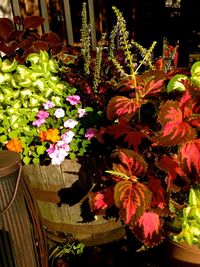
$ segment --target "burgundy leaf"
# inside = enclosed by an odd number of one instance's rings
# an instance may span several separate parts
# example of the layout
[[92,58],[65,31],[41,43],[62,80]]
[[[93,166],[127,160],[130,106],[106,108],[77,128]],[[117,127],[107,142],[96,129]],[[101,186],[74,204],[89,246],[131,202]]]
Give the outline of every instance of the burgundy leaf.
[[192,172],[193,167],[198,175],[199,177],[200,175],[200,139],[195,139],[197,140],[192,140],[187,142],[180,147],[179,152],[181,160],[183,167],[186,171],[187,172]]
[[35,51],[39,52],[40,50],[47,51],[49,50],[49,46],[48,43],[43,41],[38,40],[33,42],[33,47],[35,50]]
[[0,18],[0,36],[4,38],[7,41],[11,32],[14,30],[14,26],[11,20],[7,18]]
[[25,29],[36,28],[43,24],[45,20],[45,18],[44,17],[36,16],[27,16],[24,20],[24,27]]
[[157,166],[161,169],[167,173],[167,184],[168,190],[170,190],[174,183],[178,175],[183,176],[184,174],[177,159],[169,157],[170,156],[163,155],[160,161],[158,163],[157,161]]

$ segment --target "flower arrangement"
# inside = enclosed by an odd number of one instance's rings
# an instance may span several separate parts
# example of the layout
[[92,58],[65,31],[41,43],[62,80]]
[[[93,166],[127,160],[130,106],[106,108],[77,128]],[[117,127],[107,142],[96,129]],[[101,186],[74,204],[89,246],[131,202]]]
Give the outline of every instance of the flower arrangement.
[[26,64],[20,64],[14,59],[12,62],[7,59],[1,60],[0,77],[0,100],[1,104],[0,113],[0,119],[1,123],[0,132],[0,149],[7,149],[21,153],[24,164],[37,163],[49,163],[50,158],[52,164],[60,164],[67,157],[72,159],[85,153],[90,143],[91,134],[90,128],[92,108],[83,106],[80,97],[76,92],[75,88],[59,78],[59,66],[55,60],[45,51],[40,51],[40,53],[30,53],[26,60]]

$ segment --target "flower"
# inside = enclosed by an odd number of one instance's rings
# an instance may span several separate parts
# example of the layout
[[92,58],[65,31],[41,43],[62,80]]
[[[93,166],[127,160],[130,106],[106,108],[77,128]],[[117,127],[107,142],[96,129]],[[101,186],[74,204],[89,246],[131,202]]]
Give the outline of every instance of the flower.
[[18,153],[22,151],[23,150],[21,142],[18,138],[14,138],[10,140],[6,143],[6,148],[11,151],[18,152]]
[[76,95],[72,95],[74,96],[69,96],[65,99],[70,102],[71,105],[77,105],[80,100],[80,96]]

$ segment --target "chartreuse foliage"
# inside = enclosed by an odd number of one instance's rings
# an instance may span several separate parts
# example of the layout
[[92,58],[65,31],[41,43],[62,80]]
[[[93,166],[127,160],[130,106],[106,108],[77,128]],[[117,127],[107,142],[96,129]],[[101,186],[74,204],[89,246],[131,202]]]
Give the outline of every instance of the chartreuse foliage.
[[200,187],[198,186],[197,186],[190,189],[189,198],[188,202],[183,209],[183,210],[177,212],[179,213],[178,218],[178,223],[179,231],[180,231],[177,235],[173,235],[172,237],[174,241],[181,242],[185,241],[190,245],[194,244],[199,246],[200,248]]
[[[49,146],[51,142],[45,140],[41,141],[39,137],[39,132],[46,131],[50,128],[58,130],[58,137],[66,131],[62,123],[68,119],[77,119],[78,108],[82,108],[81,102],[76,107],[71,105],[66,101],[66,97],[74,95],[77,90],[59,78],[59,65],[46,51],[40,51],[40,53],[30,53],[26,60],[26,64],[19,64],[16,60],[10,61],[7,59],[1,59],[0,64],[0,149],[6,149],[7,142],[13,139],[15,140],[12,146],[15,151],[21,152],[24,164],[35,163],[39,163],[42,156],[45,160],[46,154],[46,150]],[[69,156],[73,159],[77,154],[81,155],[86,152],[86,148],[90,142],[84,136],[85,130],[79,123],[73,130],[76,137],[71,144]],[[43,104],[48,101],[54,103],[54,108],[49,111],[49,116],[45,123],[40,127],[33,126],[33,123],[36,119],[36,115],[40,109],[44,109]],[[61,108],[66,112],[64,118],[57,118],[53,116],[56,109]],[[87,113],[93,110],[86,107]]]

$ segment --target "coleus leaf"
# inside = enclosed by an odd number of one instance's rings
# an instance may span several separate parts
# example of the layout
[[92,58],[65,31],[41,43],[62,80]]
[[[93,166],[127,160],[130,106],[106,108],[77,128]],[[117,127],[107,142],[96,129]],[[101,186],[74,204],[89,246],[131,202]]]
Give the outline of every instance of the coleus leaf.
[[103,190],[98,192],[90,192],[90,197],[89,199],[91,210],[97,214],[104,214],[107,208],[108,208],[114,205],[114,186],[109,186],[111,187],[107,187]]
[[162,107],[158,116],[158,121],[161,123],[162,127],[161,131],[151,138],[151,139],[154,143],[153,145],[169,146],[173,146],[181,143],[186,141],[194,139],[196,137],[196,133],[195,129],[191,127],[188,123],[183,120],[184,116],[182,110],[181,110],[179,102],[175,101],[167,101]]
[[182,166],[183,166],[184,170],[188,173],[188,172],[192,172],[193,168],[194,168],[198,176],[200,176],[200,139],[195,139],[197,140],[192,140],[185,143],[180,147],[179,152],[180,157]]
[[118,124],[112,125],[108,127],[107,128],[106,133],[110,134],[112,136],[116,139],[121,137],[124,136],[124,141],[127,142],[129,147],[133,147],[135,152],[138,152],[138,147],[141,143],[143,138],[145,138],[145,135],[140,131],[133,130],[128,121],[123,119],[120,119]]
[[148,187],[151,191],[152,192],[152,196],[151,207],[155,207],[154,208],[158,207],[160,209],[164,209],[166,206],[165,191],[161,184],[161,183],[160,179],[155,178],[151,176],[152,177],[149,177]]
[[124,141],[128,143],[129,147],[133,147],[135,152],[138,152],[138,148],[142,141],[142,139],[144,139],[146,137],[142,132],[138,131],[129,131],[126,135],[124,139]]
[[133,222],[131,222],[130,227],[136,237],[137,238],[145,245],[149,247],[153,247],[159,244],[160,244],[163,239],[163,237],[161,231],[161,230],[163,223],[160,218],[159,215],[151,211],[145,211],[142,215],[138,220],[137,224],[136,224]]
[[124,220],[126,224],[129,224],[132,219],[137,220],[138,217],[143,213],[145,209],[149,207],[151,200],[151,192],[145,184],[138,182],[133,183],[132,181],[128,180],[124,180],[119,182],[115,185],[114,194],[114,198],[116,206],[119,208],[119,213],[122,219],[123,220]]
[[114,96],[109,102],[107,108],[107,118],[111,121],[122,117],[128,119],[128,120],[132,118],[139,107],[140,106],[134,98],[132,99],[122,96]]
[[40,50],[47,51],[49,50],[49,46],[47,42],[38,40],[33,42],[33,47],[35,50],[35,51],[39,52]]
[[11,32],[14,30],[14,26],[12,22],[9,18],[0,18],[0,36],[4,38],[7,41]]
[[113,163],[113,170],[120,173],[120,172],[131,178],[132,176],[134,177],[143,176],[147,169],[147,164],[143,157],[139,154],[134,152],[134,151],[127,149],[119,149],[118,151],[113,153],[112,156],[113,157],[117,158],[117,159],[119,163]]
[[23,24],[24,22],[24,27],[25,29],[32,28],[36,28],[43,24],[43,23],[45,20],[45,18],[44,17],[36,16],[27,16],[27,18],[26,16],[24,20]]
[[170,80],[167,86],[167,92],[169,93],[175,90],[184,91],[185,89],[185,87],[183,83],[182,84],[182,80],[186,80],[189,78],[185,75],[181,74],[177,74],[171,79]]
[[183,176],[184,174],[184,173],[181,167],[180,168],[180,164],[176,158],[173,158],[166,155],[162,155],[162,157],[159,162],[156,163],[157,166],[161,169],[167,173],[166,181],[168,190],[172,189],[174,182],[176,179],[178,175]]
[[149,81],[146,83],[145,82],[144,88],[140,88],[138,91],[139,94],[141,98],[144,98],[151,95],[152,96],[160,92],[164,84],[164,78],[163,80],[153,81],[155,80]]
[[120,118],[119,123],[118,123],[114,125],[108,126],[106,132],[107,133],[111,135],[116,139],[120,138],[121,137],[131,130],[130,124],[129,124],[127,120],[121,119]]

